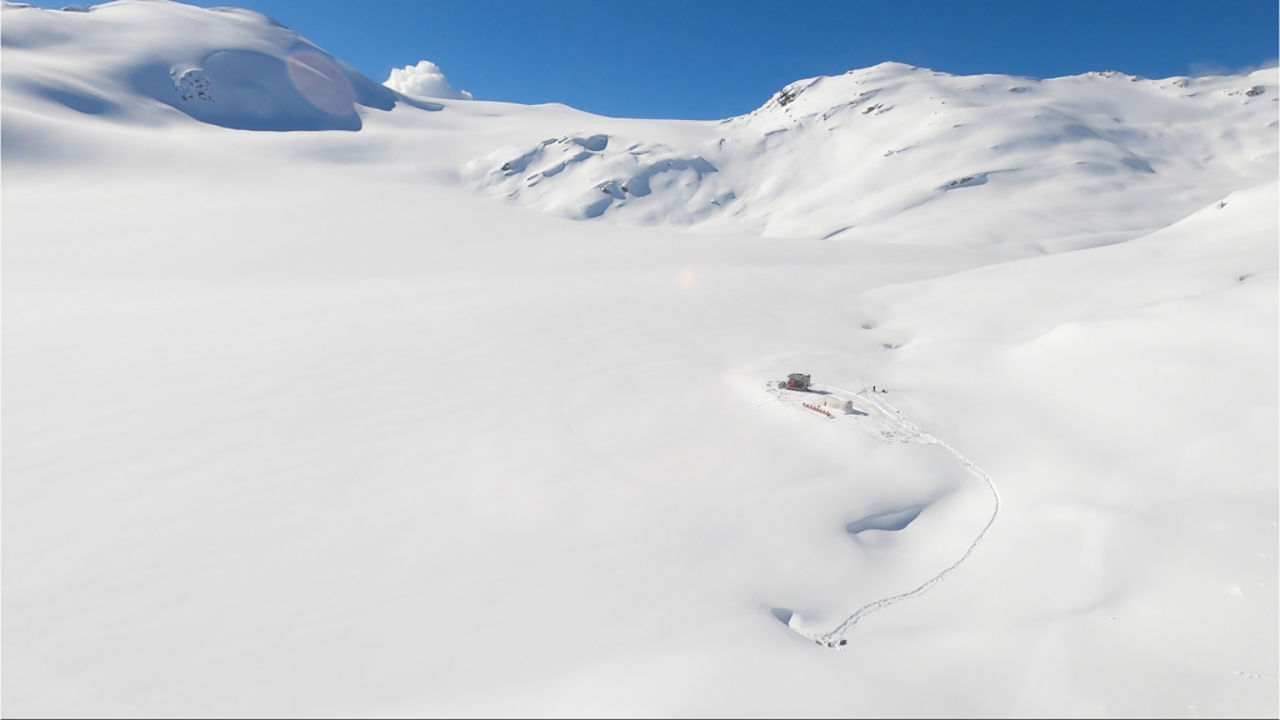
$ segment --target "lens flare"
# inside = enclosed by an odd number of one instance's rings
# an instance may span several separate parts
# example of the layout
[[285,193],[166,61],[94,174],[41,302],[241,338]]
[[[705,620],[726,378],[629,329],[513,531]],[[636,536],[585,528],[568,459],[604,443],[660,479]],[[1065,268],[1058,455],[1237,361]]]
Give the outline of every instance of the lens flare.
[[678,282],[682,290],[689,291],[695,289],[697,282],[697,276],[694,269],[686,266],[681,268],[679,272]]
[[317,108],[331,115],[348,115],[352,112],[355,101],[354,88],[346,75],[330,57],[316,51],[304,49],[293,52],[287,59],[288,73],[294,86],[305,99]]

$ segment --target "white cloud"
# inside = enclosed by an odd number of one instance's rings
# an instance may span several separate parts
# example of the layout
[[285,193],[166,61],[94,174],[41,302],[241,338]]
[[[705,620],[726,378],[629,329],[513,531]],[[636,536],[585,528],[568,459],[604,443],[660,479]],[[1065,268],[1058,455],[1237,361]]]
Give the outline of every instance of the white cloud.
[[436,64],[427,60],[421,60],[415,65],[392,69],[384,85],[405,95],[440,98],[461,99],[472,100],[472,95],[467,91],[454,89]]

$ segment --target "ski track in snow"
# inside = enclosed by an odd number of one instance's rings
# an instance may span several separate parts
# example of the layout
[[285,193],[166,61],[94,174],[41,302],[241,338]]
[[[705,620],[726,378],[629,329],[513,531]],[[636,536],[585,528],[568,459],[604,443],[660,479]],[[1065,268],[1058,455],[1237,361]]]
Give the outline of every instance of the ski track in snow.
[[[804,630],[788,622],[788,627],[818,644],[838,649],[847,644],[847,635],[857,623],[870,614],[923,594],[952,573],[971,557],[997,519],[1001,508],[1001,499],[996,485],[982,469],[949,444],[926,432],[913,422],[901,411],[885,400],[873,397],[864,389],[856,392],[833,386],[819,386],[815,384],[812,388],[820,392],[837,393],[854,402],[854,407],[888,425],[891,429],[881,429],[881,436],[886,440],[897,440],[939,445],[955,456],[965,469],[984,483],[991,492],[994,502],[990,517],[960,557],[954,562],[917,586],[907,591],[879,599],[859,607],[830,632],[820,634]],[[777,396],[783,398],[779,390]]]

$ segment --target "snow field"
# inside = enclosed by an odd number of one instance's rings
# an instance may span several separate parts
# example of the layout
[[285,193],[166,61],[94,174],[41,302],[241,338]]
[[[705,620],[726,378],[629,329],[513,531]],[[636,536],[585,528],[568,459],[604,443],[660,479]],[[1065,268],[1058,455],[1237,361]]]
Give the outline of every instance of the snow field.
[[[385,686],[423,688],[441,708],[472,701],[492,681],[551,686],[625,647],[665,656],[690,642],[712,644],[725,626],[769,625],[767,607],[782,597],[837,616],[849,597],[847,514],[838,508],[860,494],[845,478],[848,453],[797,460],[788,452],[742,453],[778,442],[772,428],[758,426],[719,378],[734,359],[774,347],[754,318],[799,313],[771,300],[741,301],[767,274],[730,266],[684,274],[715,257],[710,245],[685,253],[682,238],[601,237],[600,230],[500,211],[491,232],[470,228],[475,245],[450,238],[453,222],[473,222],[479,202],[449,193],[425,204],[416,188],[351,190],[344,174],[309,170],[306,184],[265,167],[254,173],[264,192],[208,188],[200,196],[207,207],[237,207],[193,222],[183,203],[163,204],[139,218],[115,195],[146,191],[144,182],[102,193],[76,213],[58,213],[62,197],[36,191],[22,202],[32,212],[6,213],[6,234],[24,235],[23,216],[39,223],[47,242],[21,246],[9,256],[24,272],[7,276],[7,373],[27,380],[5,390],[25,421],[6,429],[6,468],[8,505],[30,510],[4,520],[14,545],[60,549],[9,565],[14,575],[77,583],[81,592],[15,611],[7,648],[38,659],[6,674],[6,681],[59,698],[48,647],[68,647],[99,669],[73,675],[87,698],[123,695],[131,712],[162,713],[195,703],[218,712],[354,707],[373,692],[395,705]],[[313,212],[315,207],[361,207],[376,200],[416,211],[368,232],[368,217]],[[502,240],[512,214],[543,243]],[[17,597],[40,597],[43,591],[17,580],[8,586]],[[808,476],[827,477],[809,489],[779,491]],[[804,288],[807,269],[775,282]],[[279,216],[291,218],[288,233],[265,232]],[[909,468],[885,457],[878,477]],[[425,210],[436,220],[426,235],[415,218]],[[558,707],[541,695],[525,707]],[[101,228],[128,226],[106,242]],[[750,249],[768,263],[769,243]]]
[[[893,64],[797,83],[750,115],[714,123],[601,118],[560,106],[404,98],[323,58],[309,65],[320,90],[351,86],[349,105],[309,99],[287,71],[301,38],[252,14],[129,1],[83,14],[3,8],[3,382],[4,713],[24,716],[601,715],[1275,715],[1277,692],[1277,210],[1274,69],[1239,77],[1144,79],[1108,74],[1046,80],[954,76]],[[888,387],[883,399],[946,446],[884,437],[882,415],[828,417],[779,403],[761,388],[798,370],[828,388]],[[846,626],[844,652],[830,652],[783,625],[826,634],[863,606],[913,590],[964,556],[993,514],[993,496],[948,446],[999,485],[1000,516],[947,580]],[[276,113],[248,114],[247,68],[268,79]],[[186,101],[168,73],[179,65],[212,79]],[[715,171],[657,170],[699,156]],[[330,132],[248,132],[249,122]],[[210,63],[228,52],[253,54],[254,62]],[[165,83],[135,83],[139,71],[163,72]],[[532,151],[510,177],[501,165]],[[579,211],[609,198],[593,221]]]

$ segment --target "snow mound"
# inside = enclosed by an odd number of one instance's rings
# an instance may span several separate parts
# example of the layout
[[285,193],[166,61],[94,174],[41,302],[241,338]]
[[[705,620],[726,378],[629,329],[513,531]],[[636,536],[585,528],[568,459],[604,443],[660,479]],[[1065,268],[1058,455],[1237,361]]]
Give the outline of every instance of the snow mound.
[[[73,13],[5,5],[4,16],[5,104],[14,101],[60,105],[75,112],[137,122],[156,122],[156,110],[166,106],[203,123],[245,130],[360,130],[360,108],[392,109],[399,97],[266,16],[251,11],[225,8],[204,9],[167,1],[119,0]],[[127,43],[121,41],[123,27],[129,28]]]
[[472,100],[472,95],[468,91],[454,89],[438,66],[433,62],[421,59],[417,64],[393,69],[384,85],[399,93],[409,96]]

